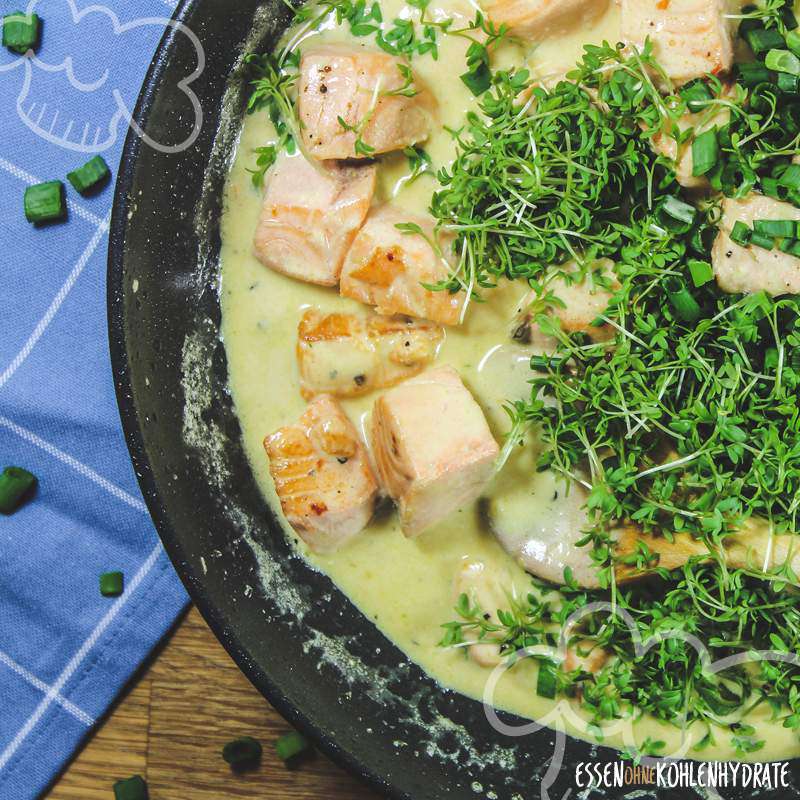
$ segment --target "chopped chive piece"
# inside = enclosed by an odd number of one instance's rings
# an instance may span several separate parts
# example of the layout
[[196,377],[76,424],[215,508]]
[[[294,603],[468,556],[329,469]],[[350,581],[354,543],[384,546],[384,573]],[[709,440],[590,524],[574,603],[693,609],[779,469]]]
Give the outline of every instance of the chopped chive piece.
[[107,180],[110,175],[110,171],[106,163],[102,157],[98,155],[91,159],[82,166],[74,171],[68,173],[67,177],[72,186],[81,194],[85,194],[99,186]]
[[681,320],[688,323],[693,323],[699,318],[701,311],[700,306],[690,292],[682,280],[674,276],[669,276],[664,283],[667,295],[677,317]]
[[679,91],[680,97],[686,102],[688,110],[693,113],[701,111],[713,98],[710,90],[705,82],[701,79],[696,79],[684,85]]
[[713,270],[710,262],[694,259],[690,259],[687,263],[688,267],[694,286],[698,288],[710,282],[713,278]]
[[776,237],[783,237],[794,238],[797,233],[797,223],[793,220],[760,220],[754,220],[753,227],[754,231],[767,236]]
[[252,737],[246,736],[229,742],[223,747],[222,754],[223,759],[235,770],[245,770],[256,766],[260,761],[263,751],[260,742]]
[[100,574],[99,582],[100,591],[103,596],[108,597],[116,597],[122,594],[124,590],[124,573],[117,571]]
[[10,466],[5,468],[0,476],[0,513],[11,514],[19,508],[38,482],[36,477],[25,469],[18,467]]
[[794,75],[800,75],[800,58],[789,50],[781,49],[772,49],[767,54],[765,61],[765,67],[776,72],[782,72]]
[[796,55],[800,55],[800,33],[794,30],[787,32],[785,39],[787,47]]
[[479,96],[490,88],[492,79],[491,71],[485,62],[480,62],[468,71],[460,75],[460,79],[475,96]]
[[776,29],[753,28],[744,32],[744,37],[753,52],[757,56],[762,55],[773,49],[779,49],[785,47],[785,41],[783,37]]
[[696,177],[702,176],[709,172],[719,162],[719,149],[716,128],[713,128],[698,135],[694,140],[692,144],[692,157],[693,161],[692,174]]
[[776,84],[780,90],[786,94],[796,95],[800,93],[800,76],[787,73],[788,72],[778,72],[776,78]]
[[564,359],[559,357],[534,355],[530,360],[530,367],[532,371],[542,372],[557,371],[560,367]]
[[730,236],[731,240],[742,246],[747,246],[749,243],[753,232],[746,224],[741,221],[736,221],[731,231]]
[[780,250],[788,254],[795,256],[800,257],[800,240],[796,239],[784,239],[779,246]]
[[770,75],[769,71],[764,65],[759,62],[748,62],[737,64],[735,68],[736,77],[739,82],[745,86],[751,88],[770,81]]
[[800,165],[794,164],[790,164],[785,170],[778,179],[779,184],[786,187],[790,190],[796,191],[796,190],[800,189]]
[[24,197],[24,209],[27,220],[32,223],[48,222],[63,219],[66,213],[66,205],[63,184],[59,181],[51,181],[27,187]]
[[275,743],[275,749],[279,758],[285,762],[290,762],[311,749],[311,745],[309,741],[298,732],[294,731],[281,736]]
[[537,683],[536,692],[538,696],[550,699],[555,698],[557,687],[557,678],[555,666],[549,661],[540,661],[538,665]]
[[694,221],[696,214],[696,209],[691,205],[673,196],[667,196],[661,203],[659,209],[659,217],[662,224],[677,232],[684,232],[688,231]]
[[769,197],[783,201],[787,200],[789,195],[789,191],[788,187],[781,185],[776,178],[764,177],[761,182],[761,187],[764,194]]
[[114,783],[113,788],[115,800],[148,800],[148,790],[147,785],[143,778],[137,774],[127,779],[121,780]]
[[23,55],[31,49],[35,50],[39,43],[41,26],[38,14],[27,15],[18,11],[3,17],[2,44],[8,49],[19,54]]
[[771,251],[775,245],[774,238],[755,231],[753,231],[750,236],[749,244],[757,246]]

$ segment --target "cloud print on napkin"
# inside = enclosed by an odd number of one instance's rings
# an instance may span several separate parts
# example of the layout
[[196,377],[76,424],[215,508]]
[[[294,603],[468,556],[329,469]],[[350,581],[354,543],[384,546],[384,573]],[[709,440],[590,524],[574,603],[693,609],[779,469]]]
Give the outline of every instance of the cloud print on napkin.
[[[200,132],[203,118],[201,105],[190,84],[203,73],[205,56],[200,40],[186,25],[164,17],[144,17],[123,21],[108,7],[94,4],[79,8],[74,0],[30,0],[24,13],[36,13],[43,19],[43,39],[38,51],[0,64],[0,73],[13,73],[2,78],[7,82],[20,77],[16,106],[19,118],[37,136],[67,150],[85,153],[98,153],[110,149],[129,126],[150,146],[159,151],[171,153],[182,152],[193,144]],[[160,141],[139,128],[132,117],[139,88],[126,81],[126,63],[111,57],[124,36],[127,47],[135,52],[151,52],[166,29],[172,29],[173,36],[185,36],[195,51],[195,69],[178,82],[178,87],[186,96],[194,115],[191,131],[181,142]]]

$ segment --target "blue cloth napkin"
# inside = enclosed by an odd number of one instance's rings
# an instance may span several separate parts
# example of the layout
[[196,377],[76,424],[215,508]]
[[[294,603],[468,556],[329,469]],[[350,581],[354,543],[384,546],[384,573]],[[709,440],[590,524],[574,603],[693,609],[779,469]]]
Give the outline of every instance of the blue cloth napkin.
[[[115,175],[131,112],[148,65],[173,9],[167,0],[109,0],[105,7],[74,0],[31,0],[26,8],[43,18],[43,38],[35,57],[22,57],[0,48],[0,468],[16,464],[38,475],[40,483],[36,496],[12,517],[0,516],[0,799],[30,800],[45,790],[188,601],[160,544],[139,492],[119,424],[109,358],[106,322],[106,256],[113,183],[91,199],[81,197],[67,184],[70,217],[63,223],[37,229],[25,221],[22,198],[27,185],[60,178],[100,152]],[[117,599],[100,596],[98,575],[111,570],[125,572],[125,593]],[[25,7],[24,2],[0,0],[2,15]]]

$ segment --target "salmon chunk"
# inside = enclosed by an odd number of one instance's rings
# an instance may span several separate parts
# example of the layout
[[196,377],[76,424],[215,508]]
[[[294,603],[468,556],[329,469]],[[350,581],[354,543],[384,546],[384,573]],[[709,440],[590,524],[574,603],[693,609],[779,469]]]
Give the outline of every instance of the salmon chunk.
[[328,395],[321,395],[311,402],[297,423],[279,429],[264,439],[271,474],[286,520],[314,552],[324,553],[335,550],[363,529],[371,518],[378,491],[365,449],[355,429],[336,400]]
[[670,80],[678,85],[708,73],[719,74],[732,68],[733,50],[731,31],[726,16],[726,0],[621,0],[622,40],[642,50],[647,36],[654,42],[654,55]]
[[[300,67],[298,114],[306,147],[310,154],[319,159],[346,159],[370,157],[403,148],[425,140],[429,136],[435,103],[431,94],[412,73],[404,60],[380,51],[336,45],[328,45],[308,50],[303,56]],[[359,139],[366,147],[355,147]]]
[[731,293],[755,293],[762,290],[773,296],[800,293],[800,259],[775,248],[768,250],[752,245],[744,247],[734,242],[729,236],[736,222],[740,221],[752,228],[754,220],[791,220],[800,221],[800,209],[790,204],[754,193],[741,200],[727,198],[723,201],[719,232],[712,249],[712,264],[718,285],[723,291]]
[[367,214],[375,188],[377,170],[374,165],[346,166],[337,164],[313,165],[300,155],[291,157],[282,152],[270,172],[254,243],[255,254],[262,263],[274,270],[303,281],[328,286],[337,285],[346,252]]
[[372,452],[383,487],[398,505],[402,530],[409,537],[415,537],[429,527],[476,500],[491,479],[498,447],[490,431],[482,411],[462,382],[457,372],[452,367],[441,367],[411,379],[390,390],[376,401],[372,413],[371,430]]
[[[548,288],[563,305],[557,304],[537,309],[538,293],[533,289],[522,298],[513,318],[511,332],[512,338],[524,344],[529,344],[543,352],[552,351],[556,344],[555,339],[543,333],[536,321],[537,313],[546,309],[546,313],[558,319],[562,330],[568,334],[580,332],[586,333],[593,341],[605,341],[614,337],[614,330],[611,326],[594,324],[608,309],[613,293],[588,275],[579,280],[558,275],[548,282]],[[608,258],[597,262],[597,269],[614,288],[619,285],[613,270],[613,263]],[[559,269],[567,275],[578,268],[568,263]]]
[[689,189],[703,189],[709,186],[706,176],[693,176],[693,166],[692,143],[697,136],[715,127],[721,128],[730,122],[730,110],[723,107],[719,112],[709,119],[707,111],[685,114],[676,123],[680,133],[693,129],[693,134],[679,144],[671,134],[672,122],[668,123],[663,130],[655,134],[650,141],[653,151],[666,157],[672,164],[678,184]]
[[489,18],[496,26],[505,24],[514,36],[525,39],[536,40],[583,27],[608,7],[608,0],[490,0],[483,5]]
[[358,396],[380,388],[392,386],[419,373],[433,361],[443,338],[443,329],[438,325],[404,316],[370,315],[366,317],[341,313],[324,314],[313,308],[304,313],[298,328],[297,357],[301,380],[301,392],[306,399],[323,392],[345,397]]
[[[434,240],[433,219],[410,214],[389,204],[371,211],[346,257],[341,276],[340,291],[342,295],[376,307],[380,314],[403,314],[452,326],[459,322],[465,295],[427,289],[423,284],[435,284],[448,278],[454,268],[448,257],[453,237],[440,237],[441,253],[437,253],[429,242]],[[418,224],[426,236],[404,233],[394,226],[409,222]]]

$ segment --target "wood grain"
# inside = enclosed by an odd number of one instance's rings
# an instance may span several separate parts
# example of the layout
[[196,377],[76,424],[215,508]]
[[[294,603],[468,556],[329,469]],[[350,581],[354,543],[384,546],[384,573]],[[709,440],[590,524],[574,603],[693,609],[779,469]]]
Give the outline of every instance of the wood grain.
[[[46,800],[108,800],[113,797],[112,786],[116,779],[140,773],[148,782],[151,800],[241,800],[305,800],[312,797],[330,800],[378,800],[379,796],[367,789],[320,754],[297,770],[288,771],[273,753],[273,741],[291,729],[244,677],[207,627],[197,611],[192,609],[159,653],[63,775],[45,795]],[[220,755],[224,743],[246,734],[261,740],[265,752],[259,769],[240,775],[233,774]]]

